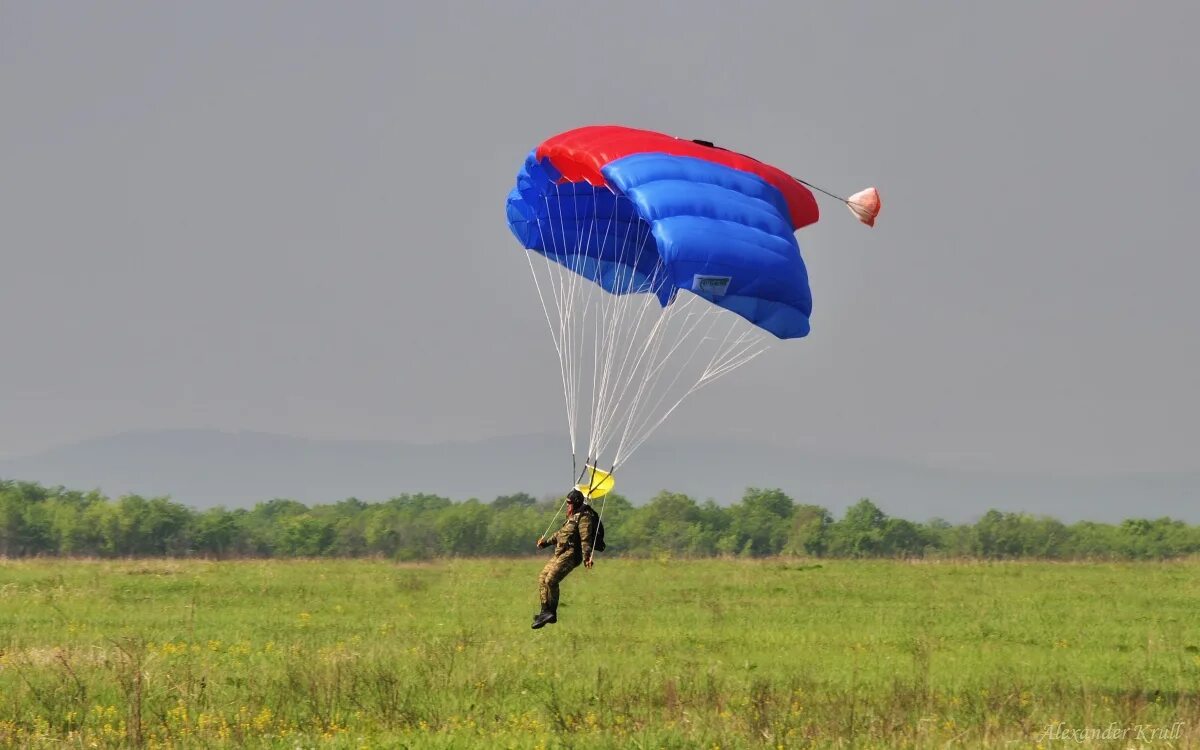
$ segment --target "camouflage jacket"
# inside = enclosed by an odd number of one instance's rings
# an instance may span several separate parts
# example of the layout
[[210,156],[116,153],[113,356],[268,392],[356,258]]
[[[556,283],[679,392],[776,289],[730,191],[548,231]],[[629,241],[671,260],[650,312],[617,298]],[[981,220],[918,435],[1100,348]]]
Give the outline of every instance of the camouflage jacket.
[[585,505],[581,511],[567,517],[563,525],[553,534],[545,539],[547,543],[554,545],[554,556],[570,555],[578,564],[592,555],[592,545],[591,538],[594,524],[593,511],[590,507]]

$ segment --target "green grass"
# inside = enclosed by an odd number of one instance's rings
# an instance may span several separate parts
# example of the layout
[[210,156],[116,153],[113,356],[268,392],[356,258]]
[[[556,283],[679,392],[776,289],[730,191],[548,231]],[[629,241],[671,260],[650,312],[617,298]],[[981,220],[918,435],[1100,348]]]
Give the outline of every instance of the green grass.
[[[564,582],[559,624],[531,632],[540,559],[396,564],[375,561],[210,562],[176,561],[37,561],[0,563],[0,746],[33,747],[542,747],[1188,747],[1200,745],[1200,562],[1117,564],[600,560],[593,571],[577,570]],[[1056,721],[1060,731],[1125,733],[1123,741],[1043,735]]]

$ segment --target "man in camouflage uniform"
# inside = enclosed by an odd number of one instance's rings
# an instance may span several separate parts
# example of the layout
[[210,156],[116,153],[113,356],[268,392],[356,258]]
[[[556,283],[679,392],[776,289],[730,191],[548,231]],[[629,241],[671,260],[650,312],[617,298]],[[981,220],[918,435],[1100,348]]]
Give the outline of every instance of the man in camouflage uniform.
[[593,510],[587,506],[585,498],[579,490],[572,490],[567,496],[567,517],[560,529],[548,539],[543,537],[538,539],[537,545],[539,549],[554,545],[554,555],[539,574],[539,591],[542,610],[534,617],[532,628],[537,629],[548,623],[555,623],[559,596],[559,583],[582,562],[589,569],[593,564],[592,556]]

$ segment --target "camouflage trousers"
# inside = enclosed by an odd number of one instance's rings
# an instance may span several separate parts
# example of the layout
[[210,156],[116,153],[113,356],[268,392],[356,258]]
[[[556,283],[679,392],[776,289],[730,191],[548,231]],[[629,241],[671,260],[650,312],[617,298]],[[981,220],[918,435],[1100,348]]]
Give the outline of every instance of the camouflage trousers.
[[539,575],[539,595],[543,610],[556,612],[559,601],[559,583],[579,564],[569,552],[568,554],[555,556],[546,564]]

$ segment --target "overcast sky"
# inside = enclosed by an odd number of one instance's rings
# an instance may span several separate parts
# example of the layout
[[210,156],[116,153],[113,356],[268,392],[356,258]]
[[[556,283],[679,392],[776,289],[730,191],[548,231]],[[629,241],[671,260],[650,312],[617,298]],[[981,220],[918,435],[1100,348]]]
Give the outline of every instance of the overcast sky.
[[1200,322],[1195,301],[1200,269],[1194,220],[1200,191],[1198,100],[1200,6],[1193,2],[821,3],[302,3],[0,3],[0,455],[22,455],[74,440],[135,429],[203,427],[320,437],[449,440],[565,430],[557,365],[521,251],[504,224],[504,200],[527,150],[549,135],[586,123],[619,123],[715,140],[845,194],[874,183],[885,201],[877,229],[862,228],[841,206],[825,202],[822,222],[799,233],[816,299],[811,337],[782,344],[697,397],[657,434],[759,435],[805,452],[897,458],[939,465],[1074,472],[1200,470]]

